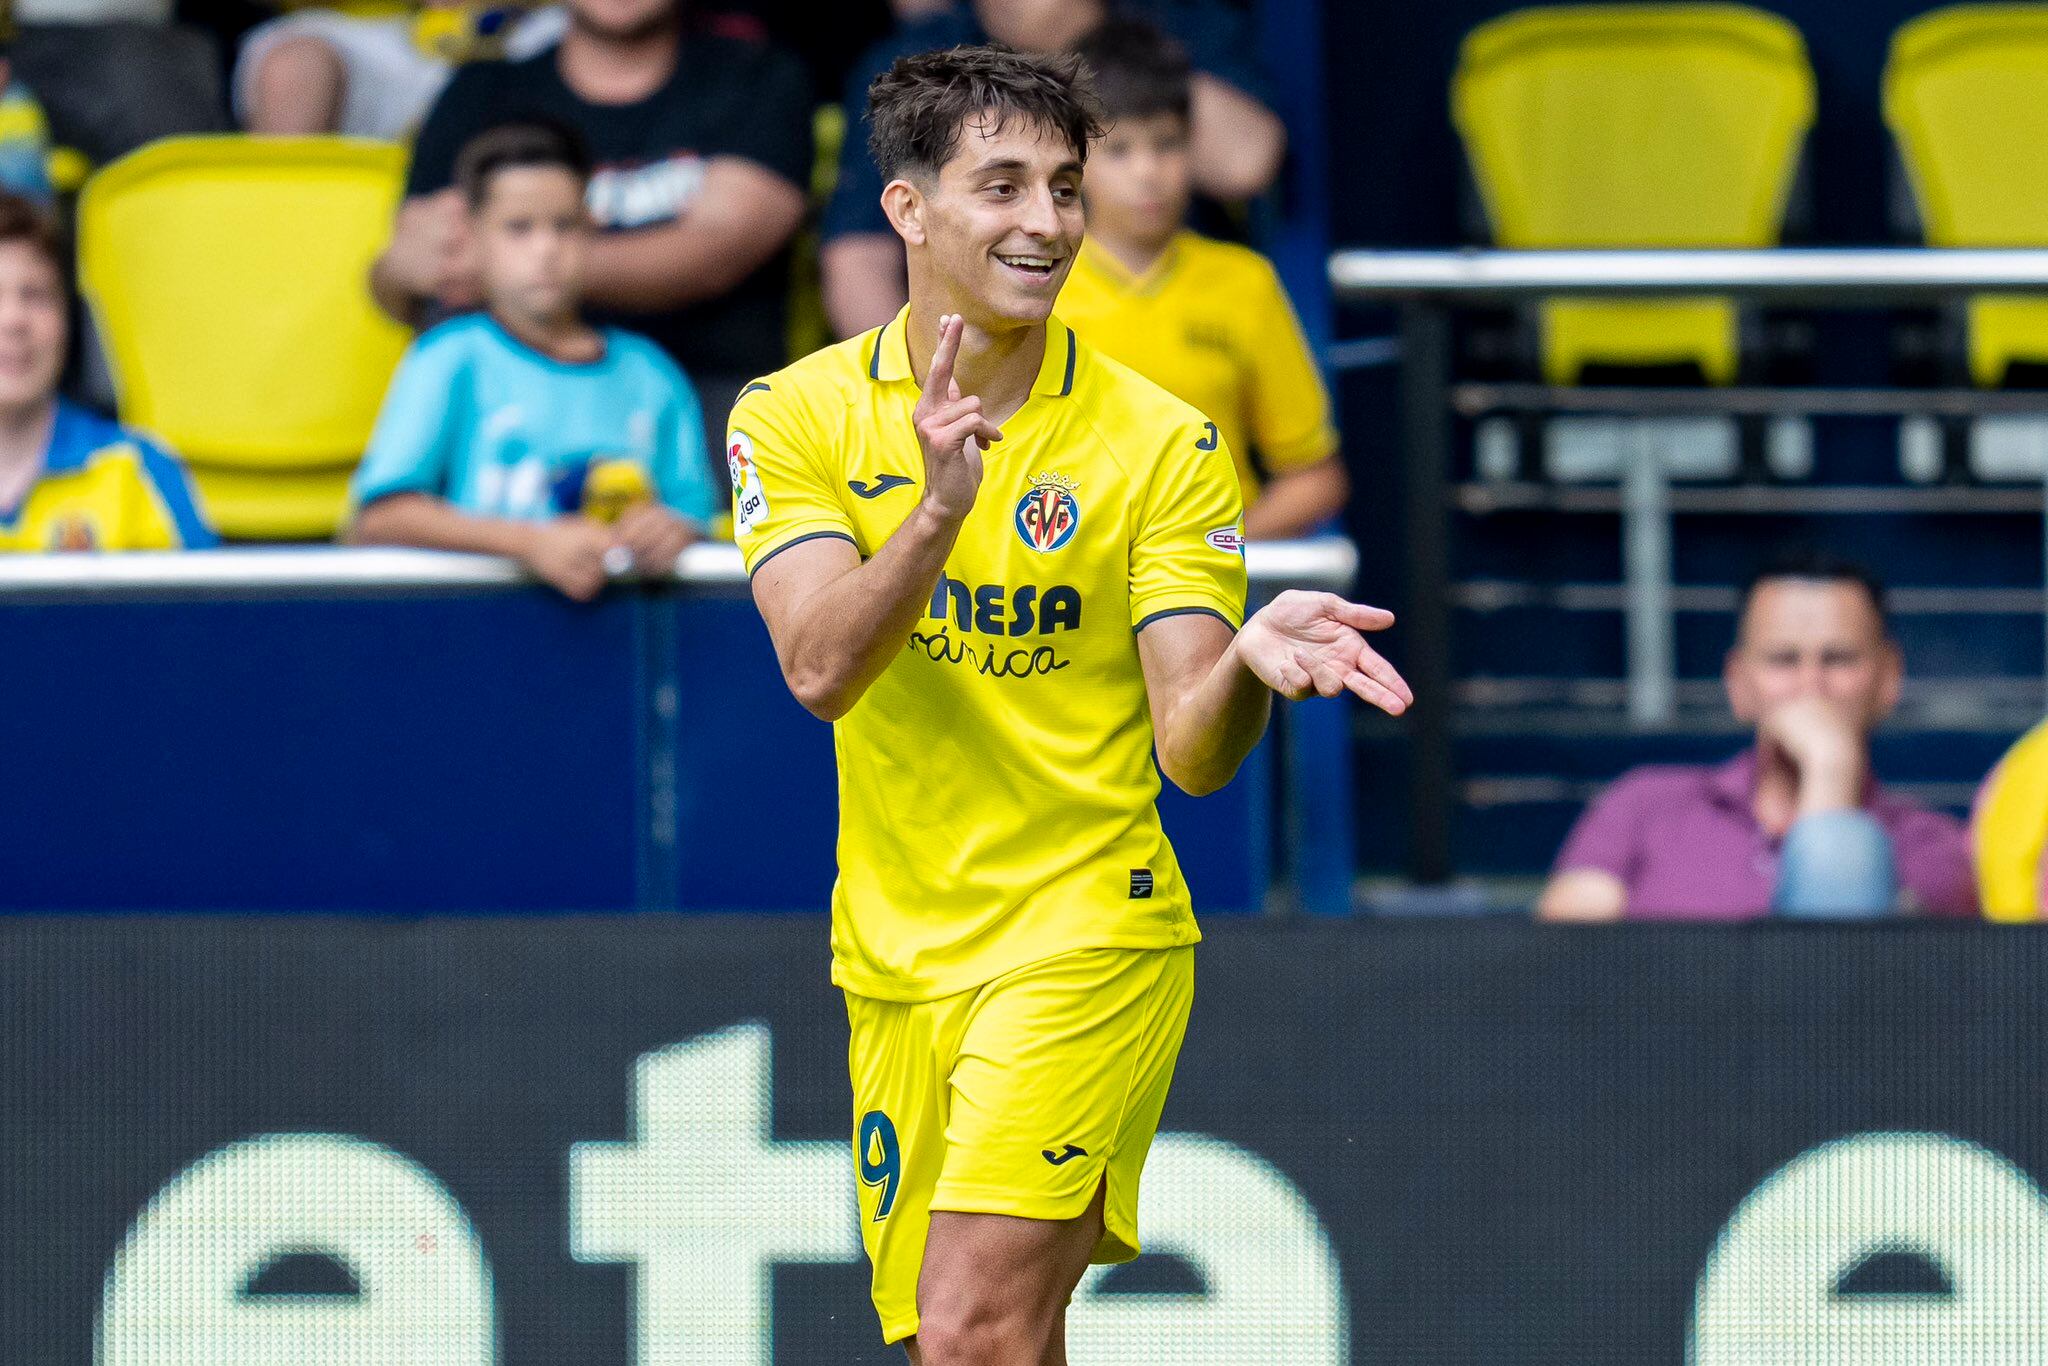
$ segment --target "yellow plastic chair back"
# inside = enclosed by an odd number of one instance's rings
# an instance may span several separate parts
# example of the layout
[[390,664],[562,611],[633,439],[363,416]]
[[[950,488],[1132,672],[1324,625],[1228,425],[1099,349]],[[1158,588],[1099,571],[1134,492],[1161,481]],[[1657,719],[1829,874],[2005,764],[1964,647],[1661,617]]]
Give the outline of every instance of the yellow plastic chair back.
[[1987,919],[2008,923],[2038,920],[2043,914],[2042,856],[2048,845],[2048,721],[2037,725],[2011,747],[1980,790],[1972,818],[1972,849],[1981,909]]
[[[1453,85],[1453,113],[1498,241],[1507,248],[1738,248],[1776,245],[1802,142],[1814,116],[1814,79],[1799,32],[1777,16],[1744,5],[1579,5],[1525,10],[1482,24],[1465,39]],[[1712,383],[1732,382],[1740,359],[1736,311],[1728,301],[1690,299],[1646,302],[1552,301],[1543,310],[1543,370],[1551,383],[1572,383],[1587,364],[1650,365],[1695,362]]]
[[402,187],[405,151],[390,144],[356,139],[215,137],[167,138],[113,163],[88,182],[78,202],[80,272],[113,372],[122,419],[161,437],[190,464],[210,515],[226,536],[248,539],[301,539],[332,534],[344,514],[348,473],[359,458],[409,334],[376,310],[367,288],[368,268],[386,240]]
[[[1929,245],[1944,247],[2048,247],[2048,5],[1966,5],[1934,11],[1905,24],[1895,35],[1884,80],[1884,110],[1916,197]],[[2048,362],[2048,300],[1992,297],[1973,300],[1969,308],[1969,361],[1972,378],[1982,386],[1999,384],[2013,360]]]

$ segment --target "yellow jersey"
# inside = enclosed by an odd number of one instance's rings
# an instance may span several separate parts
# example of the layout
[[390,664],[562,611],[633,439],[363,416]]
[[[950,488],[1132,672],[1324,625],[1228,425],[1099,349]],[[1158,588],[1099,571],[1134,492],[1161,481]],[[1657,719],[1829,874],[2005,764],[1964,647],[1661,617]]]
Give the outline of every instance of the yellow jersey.
[[168,453],[144,436],[60,398],[40,474],[16,508],[0,507],[0,552],[175,550],[212,547],[218,540],[199,512],[184,470]]
[[[1155,385],[1091,350],[1054,318],[1033,392],[984,456],[984,480],[922,619],[888,668],[835,727],[840,823],[832,913],[833,981],[857,995],[897,1001],[932,1000],[976,987],[1026,964],[1080,948],[1169,948],[1198,940],[1190,896],[1154,808],[1159,786],[1136,632],[1163,615],[1201,611],[1241,626],[1247,593],[1239,486],[1218,427]],[[924,463],[911,418],[920,393],[909,364],[904,312],[888,325],[813,354],[741,391],[726,438],[737,535],[750,575],[781,550],[815,537],[840,537],[871,557],[921,499]]]
[[1094,241],[1085,241],[1058,298],[1059,313],[1089,346],[1139,372],[1214,420],[1235,457],[1245,503],[1254,502],[1263,480],[1320,462],[1338,449],[1327,393],[1293,308],[1270,262],[1250,249],[1182,231],[1143,274],[1134,274]]

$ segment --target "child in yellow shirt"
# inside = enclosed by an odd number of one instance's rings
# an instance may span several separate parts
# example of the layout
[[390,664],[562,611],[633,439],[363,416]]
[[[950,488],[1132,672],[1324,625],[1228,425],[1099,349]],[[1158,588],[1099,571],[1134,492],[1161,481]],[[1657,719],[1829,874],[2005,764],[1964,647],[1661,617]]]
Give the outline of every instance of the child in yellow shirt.
[[1189,62],[1173,40],[1143,22],[1112,18],[1078,45],[1111,125],[1089,160],[1084,183],[1088,236],[1056,304],[1059,315],[1090,345],[1142,373],[1213,420],[1237,461],[1251,539],[1305,535],[1340,512],[1350,491],[1325,388],[1297,318],[1270,262],[1249,248],[1204,238],[1183,226],[1192,193],[1188,151]]

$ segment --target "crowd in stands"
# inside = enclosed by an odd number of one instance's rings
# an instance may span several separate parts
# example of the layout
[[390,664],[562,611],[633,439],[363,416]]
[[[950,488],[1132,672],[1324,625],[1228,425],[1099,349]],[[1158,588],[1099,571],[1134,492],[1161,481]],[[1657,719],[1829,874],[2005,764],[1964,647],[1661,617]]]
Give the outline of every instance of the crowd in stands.
[[[669,508],[676,522],[643,544],[638,514],[605,525],[630,562],[712,529],[723,520],[700,505],[726,414],[741,386],[790,358],[794,249],[813,203],[817,74],[773,43],[757,22],[673,0],[292,7],[242,33],[225,76],[206,35],[175,20],[168,0],[32,0],[16,8],[0,90],[0,188],[45,206],[91,169],[163,137],[240,128],[252,134],[358,137],[403,142],[410,152],[402,202],[367,285],[379,308],[420,334],[393,383],[355,484],[353,539],[512,550],[555,584],[592,591],[587,554],[570,571],[560,544],[525,555],[499,534],[418,525],[423,496],[487,521],[564,519],[591,551],[602,538],[579,517],[585,466],[621,458],[641,463],[651,506]],[[1347,489],[1323,381],[1276,273],[1253,250],[1191,231],[1190,221],[1221,222],[1278,176],[1286,138],[1252,58],[1248,14],[1222,0],[1119,5],[1100,0],[959,4],[898,0],[892,33],[851,63],[829,196],[820,195],[815,272],[825,320],[843,336],[882,324],[902,306],[902,248],[879,209],[880,185],[862,133],[866,85],[903,54],[991,38],[1033,51],[1084,47],[1118,121],[1094,179],[1104,237],[1078,268],[1069,298],[1098,345],[1213,413],[1239,459],[1254,537],[1311,532],[1340,513]],[[462,163],[492,132],[515,125],[557,149],[509,178],[583,177],[588,226],[556,233],[541,265],[526,214],[488,247],[498,197],[462,180]],[[628,430],[592,434],[538,411],[587,388],[612,406],[622,386],[648,401],[621,407]],[[113,403],[88,318],[73,387]],[[517,274],[530,268],[552,273],[545,321]],[[510,410],[492,406],[491,393],[520,395]]]
[[[171,0],[15,0],[0,89],[0,551],[194,549],[216,544],[186,471],[157,442],[68,397],[92,337],[76,324],[58,215],[83,174],[163,137],[221,132],[370,138],[408,144],[409,166],[389,239],[363,283],[381,310],[420,333],[397,368],[352,485],[346,541],[502,553],[579,601],[628,569],[659,570],[725,522],[716,439],[741,389],[789,359],[803,261],[814,259],[815,309],[842,338],[886,324],[905,306],[904,258],[862,130],[867,84],[908,53],[993,39],[1029,51],[1078,50],[1092,70],[1109,128],[1086,173],[1089,236],[1062,293],[1059,313],[1087,342],[1183,396],[1212,418],[1239,462],[1250,538],[1309,535],[1339,516],[1351,492],[1325,384],[1277,273],[1241,236],[1244,204],[1273,187],[1287,149],[1242,7],[1209,0],[893,0],[889,35],[846,68],[837,153],[820,185],[816,88],[837,84],[770,41],[759,23],[677,0],[522,0],[288,7],[243,32],[225,61],[222,36],[174,21]],[[1978,912],[1971,843],[1963,824],[1888,794],[1871,771],[1869,735],[1898,699],[1903,667],[1878,583],[1853,565],[1801,559],[1767,569],[1746,591],[1724,674],[1729,708],[1755,742],[1719,767],[1631,772],[1589,807],[1559,857],[1539,911],[1558,920]],[[2038,891],[2048,738],[2031,736],[1986,786],[1979,824],[2033,853],[2003,884]]]

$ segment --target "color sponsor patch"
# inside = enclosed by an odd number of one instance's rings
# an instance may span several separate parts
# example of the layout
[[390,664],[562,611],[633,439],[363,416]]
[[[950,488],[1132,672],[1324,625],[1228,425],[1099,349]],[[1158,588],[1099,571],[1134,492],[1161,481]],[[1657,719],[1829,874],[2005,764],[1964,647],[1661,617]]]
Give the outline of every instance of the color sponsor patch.
[[727,449],[728,469],[734,502],[736,530],[744,535],[769,519],[770,510],[753,457],[754,449],[751,439],[745,432],[735,429],[729,435]]
[[1221,551],[1228,553],[1244,554],[1246,538],[1240,529],[1234,526],[1219,528],[1208,532],[1205,538],[1208,544]]

